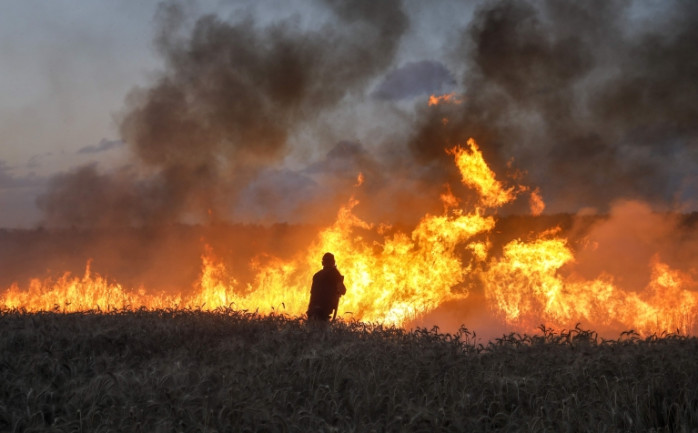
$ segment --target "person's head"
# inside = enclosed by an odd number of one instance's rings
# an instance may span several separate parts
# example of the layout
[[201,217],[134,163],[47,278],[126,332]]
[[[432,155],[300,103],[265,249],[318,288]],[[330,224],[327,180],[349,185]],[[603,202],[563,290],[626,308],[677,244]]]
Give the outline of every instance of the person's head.
[[335,266],[335,259],[333,254],[328,252],[323,255],[322,260],[322,265],[325,267],[330,267]]

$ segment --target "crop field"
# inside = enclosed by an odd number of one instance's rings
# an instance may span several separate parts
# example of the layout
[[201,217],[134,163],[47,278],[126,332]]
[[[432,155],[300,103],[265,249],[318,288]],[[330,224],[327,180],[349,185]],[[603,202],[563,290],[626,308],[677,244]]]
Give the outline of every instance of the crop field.
[[615,340],[602,340],[594,332],[578,329],[556,332],[545,329],[533,336],[510,334],[486,343],[464,328],[454,334],[439,333],[437,329],[409,331],[355,322],[321,326],[282,316],[266,316],[228,310],[213,312],[177,311],[61,314],[6,311],[0,314],[0,431],[17,432],[121,432],[354,431],[360,432],[403,431],[696,431],[698,427],[698,338],[670,335],[645,338],[626,332]]

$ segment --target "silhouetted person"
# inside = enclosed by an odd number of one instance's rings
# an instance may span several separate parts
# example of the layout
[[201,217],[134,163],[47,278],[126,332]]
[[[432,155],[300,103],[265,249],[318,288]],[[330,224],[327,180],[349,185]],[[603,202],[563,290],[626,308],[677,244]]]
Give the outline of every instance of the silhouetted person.
[[314,320],[328,322],[333,312],[336,318],[336,312],[338,305],[339,298],[347,292],[343,282],[344,278],[339,272],[336,267],[334,256],[330,252],[323,255],[322,261],[323,269],[317,272],[313,277],[310,299],[307,314],[309,320]]

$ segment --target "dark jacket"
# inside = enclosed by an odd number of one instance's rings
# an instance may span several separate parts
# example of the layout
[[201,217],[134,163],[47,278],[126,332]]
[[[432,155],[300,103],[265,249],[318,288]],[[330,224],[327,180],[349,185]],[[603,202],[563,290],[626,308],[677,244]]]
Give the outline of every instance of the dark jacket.
[[329,320],[333,310],[337,308],[339,297],[346,293],[346,289],[343,283],[344,278],[334,266],[325,266],[322,270],[318,271],[313,277],[310,300],[307,313],[308,317],[312,319]]

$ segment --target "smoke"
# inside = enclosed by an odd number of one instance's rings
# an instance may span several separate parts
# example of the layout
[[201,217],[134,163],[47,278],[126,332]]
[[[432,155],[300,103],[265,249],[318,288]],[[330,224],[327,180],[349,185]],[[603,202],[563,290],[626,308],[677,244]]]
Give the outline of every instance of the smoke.
[[[366,192],[396,204],[372,208],[373,216],[417,207],[400,203],[413,200],[415,189],[433,198],[446,182],[458,185],[458,173],[443,149],[476,137],[490,166],[502,177],[513,158],[513,166],[528,173],[523,182],[540,188],[549,213],[591,209],[606,213],[617,198],[644,200],[659,209],[679,209],[693,198],[698,167],[697,65],[690,61],[698,39],[698,7],[690,2],[674,1],[655,6],[630,1],[563,4],[546,0],[482,2],[458,39],[443,41],[448,58],[404,62],[410,20],[418,20],[398,1],[348,3],[328,0],[312,3],[331,18],[309,25],[294,17],[264,23],[249,14],[225,20],[215,14],[197,17],[177,3],[162,3],[156,15],[155,47],[165,66],[149,86],[132,90],[119,121],[122,138],[132,155],[131,166],[109,174],[88,166],[57,176],[38,202],[48,226],[150,225],[164,222],[224,220],[300,221],[308,216],[307,207],[336,204],[351,187],[358,172],[366,174]],[[359,160],[355,154],[327,155],[325,159],[307,157],[336,143],[360,142],[365,130],[383,129],[361,148]],[[456,89],[460,102],[426,106],[425,94]],[[284,165],[290,154],[307,156],[299,169]],[[95,152],[118,145],[117,141],[80,151]],[[509,211],[526,211],[524,200],[519,200]]]
[[654,213],[645,202],[631,201],[620,201],[613,204],[608,217],[598,221],[588,230],[571,271],[588,280],[604,275],[610,275],[617,285],[627,290],[642,291],[647,287],[651,277],[652,265],[658,262],[665,263],[673,269],[679,269],[695,276],[698,264],[698,233],[687,226],[683,218],[675,214]]
[[[72,172],[55,176],[50,183],[45,193],[38,198],[38,203],[49,226],[58,227],[84,228],[125,227],[148,225],[155,221],[166,223],[172,220],[172,216],[180,210],[175,206],[182,205],[177,196],[191,187],[180,181],[174,168],[142,180],[131,166],[109,173],[100,173],[95,163],[80,167]],[[207,174],[199,173],[202,178]],[[199,185],[204,184],[201,178]]]
[[689,195],[687,189],[698,168],[698,105],[694,103],[698,90],[698,64],[691,60],[698,41],[698,4],[675,0],[654,6],[638,2],[559,2],[547,1],[483,2],[464,32],[452,62],[466,64],[466,73],[462,76],[463,104],[423,108],[409,149],[421,161],[446,161],[442,154],[443,144],[454,145],[474,136],[481,143],[486,157],[500,173],[508,159],[514,158],[516,166],[528,171],[528,183],[540,186],[550,212],[572,211],[585,207],[593,207],[603,212],[619,197],[645,200],[657,207],[675,208]]
[[[318,4],[332,12],[333,19],[317,28],[305,28],[294,18],[263,25],[250,16],[230,22],[213,15],[201,16],[191,25],[185,9],[176,3],[163,3],[156,14],[157,32],[156,47],[166,66],[151,86],[135,90],[127,97],[127,106],[120,120],[121,134],[133,155],[133,164],[119,173],[101,173],[92,165],[56,177],[38,203],[44,212],[46,225],[89,227],[117,224],[146,225],[186,220],[200,221],[209,215],[226,219],[237,205],[241,190],[259,183],[258,176],[282,161],[288,152],[289,136],[324,112],[333,109],[351,92],[358,91],[391,64],[402,34],[407,28],[407,19],[399,1],[374,2],[366,0],[350,3],[328,0]],[[275,203],[274,194],[269,194],[270,204]]]

